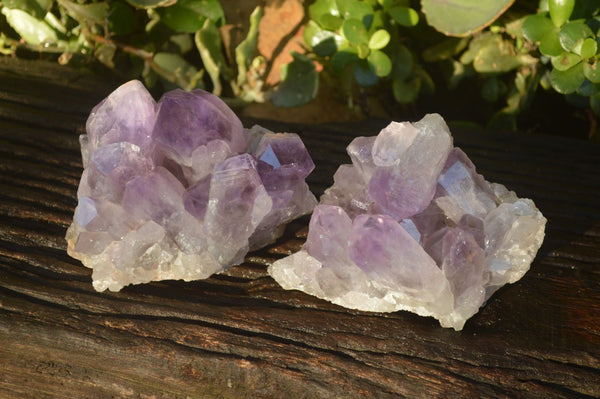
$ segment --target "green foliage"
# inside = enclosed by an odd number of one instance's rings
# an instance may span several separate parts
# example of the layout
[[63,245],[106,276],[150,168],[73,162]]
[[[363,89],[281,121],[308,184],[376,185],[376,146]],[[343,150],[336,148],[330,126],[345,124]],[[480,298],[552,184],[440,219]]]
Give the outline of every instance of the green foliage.
[[363,104],[362,97],[376,94],[388,103],[393,98],[398,104],[409,104],[445,85],[450,89],[475,87],[478,94],[496,113],[490,118],[490,127],[515,128],[517,115],[530,105],[540,87],[566,95],[569,103],[587,106],[589,113],[600,117],[600,3],[596,1],[572,0],[541,0],[536,8],[526,0],[316,0],[305,2],[308,20],[302,30],[307,54],[293,53],[293,62],[283,66],[281,84],[265,87],[265,72],[271,68],[257,50],[262,9],[258,6],[250,17],[248,33],[239,43],[224,42],[225,13],[219,0],[0,0],[1,22],[10,28],[0,33],[0,54],[50,53],[64,64],[86,65],[95,60],[128,78],[142,77],[147,85],[162,84],[164,88],[180,87],[189,90],[206,87],[215,93],[240,103],[272,101],[279,106],[289,107],[303,104],[315,98],[321,78],[333,83],[351,104]]
[[310,19],[304,32],[304,40],[318,61],[325,66],[325,72],[333,79],[341,79],[340,84],[351,98],[356,84],[359,88],[380,87],[391,84],[398,102],[410,102],[417,97],[420,86],[420,80],[429,78],[426,72],[417,73],[413,63],[413,57],[408,49],[401,43],[405,30],[418,24],[419,16],[416,10],[408,6],[408,1],[396,0],[365,1],[355,0],[317,0],[308,7]]
[[166,88],[180,87],[186,90],[205,87],[209,83],[215,94],[222,95],[226,92],[244,102],[253,101],[265,101],[271,93],[263,91],[262,73],[264,69],[260,58],[255,58],[258,35],[258,25],[263,14],[260,6],[252,13],[248,35],[237,47],[234,54],[226,55],[219,28],[225,24],[225,13],[218,0],[15,0],[0,0],[2,13],[13,32],[0,33],[0,52],[4,54],[26,51],[60,54],[58,61],[62,63],[83,64],[89,62],[90,57],[128,77],[142,77],[149,87],[159,82]]

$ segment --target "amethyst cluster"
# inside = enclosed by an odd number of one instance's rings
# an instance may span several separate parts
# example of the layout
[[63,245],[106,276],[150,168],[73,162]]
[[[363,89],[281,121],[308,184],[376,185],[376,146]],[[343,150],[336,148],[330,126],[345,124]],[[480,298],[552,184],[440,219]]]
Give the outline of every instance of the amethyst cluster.
[[530,199],[521,199],[502,185],[488,182],[477,173],[473,164],[462,150],[455,148],[448,127],[438,114],[430,114],[414,124],[393,122],[374,137],[357,137],[347,148],[353,165],[341,165],[334,176],[334,184],[323,195],[311,218],[307,240],[301,251],[277,261],[269,268],[269,272],[278,283],[287,289],[297,289],[346,307],[370,311],[387,312],[406,310],[425,316],[434,316],[442,326],[461,330],[466,322],[500,286],[517,281],[526,273],[543,240],[546,221]]
[[304,180],[315,167],[300,138],[290,133],[275,134],[258,126],[246,131],[237,116],[218,97],[200,90],[189,92],[177,90],[166,93],[157,104],[139,81],[131,81],[118,88],[92,110],[86,125],[87,134],[80,136],[84,170],[78,191],[78,203],[72,224],[67,232],[68,253],[94,270],[92,276],[95,289],[117,291],[126,285],[166,279],[199,280],[242,261],[249,250],[264,246],[280,236],[287,222],[312,210],[317,202]]

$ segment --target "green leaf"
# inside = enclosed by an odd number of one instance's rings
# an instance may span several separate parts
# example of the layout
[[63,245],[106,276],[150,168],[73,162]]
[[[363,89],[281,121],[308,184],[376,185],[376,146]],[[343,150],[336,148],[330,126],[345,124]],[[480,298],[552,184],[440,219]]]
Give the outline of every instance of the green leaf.
[[367,44],[363,43],[362,43],[357,46],[357,52],[360,59],[364,59],[367,58],[370,53],[370,50]]
[[388,44],[390,40],[390,36],[388,32],[384,29],[380,29],[373,33],[373,34],[369,40],[369,44],[368,45],[370,49],[375,50],[379,50],[385,48]]
[[449,37],[442,40],[436,44],[424,50],[422,55],[424,60],[427,62],[434,62],[448,59],[452,57],[457,54],[465,48],[469,42],[468,38],[462,38]]
[[586,38],[591,37],[595,37],[592,31],[583,21],[572,21],[574,22],[569,22],[563,25],[559,32],[559,39],[560,43],[564,50],[568,51],[572,51],[577,44],[581,45]]
[[204,21],[208,19],[218,26],[222,25],[225,20],[224,12],[218,0],[178,0],[176,3],[168,7],[160,8],[158,11],[161,17],[161,21],[170,28],[176,31],[183,32],[193,33],[200,29],[204,26]]
[[340,14],[335,0],[318,0],[309,6],[309,15],[312,20],[320,24],[321,24],[321,18],[325,15],[340,16]]
[[162,7],[167,6],[173,4],[173,0],[127,0],[128,3],[133,6],[137,8],[151,8]]
[[198,71],[194,66],[189,63],[178,54],[161,52],[155,54],[153,58],[153,69],[161,76],[170,82],[177,85],[185,90],[191,90],[202,86],[201,79],[204,71]]
[[319,19],[319,23],[323,28],[327,30],[334,31],[340,28],[343,22],[343,20],[341,17],[330,14],[323,14]]
[[485,32],[470,41],[468,49],[462,54],[460,58],[460,62],[466,65],[472,63],[481,49],[492,44],[499,39],[499,35],[489,32]]
[[514,0],[422,0],[422,9],[427,18],[428,23],[436,29],[449,36],[466,36],[483,29],[494,21],[511,6]]
[[560,27],[567,21],[568,21],[573,11],[575,3],[575,0],[548,0],[549,11],[552,21],[556,27]]
[[393,71],[392,72],[394,80],[406,80],[413,70],[414,62],[412,54],[406,46],[402,45],[394,46],[394,50],[391,55],[393,67]]
[[337,4],[341,17],[345,19],[356,19],[364,22],[366,16],[372,16],[374,12],[372,7],[368,4],[364,2],[355,0],[337,0]]
[[400,25],[410,27],[417,25],[419,18],[418,13],[413,9],[409,7],[403,6],[396,6],[389,9],[388,11],[393,20]]
[[421,82],[419,78],[414,78],[409,80],[403,80],[395,79],[392,86],[393,90],[393,94],[396,101],[402,104],[410,103],[415,101],[417,97],[421,86]]
[[333,32],[325,30],[318,30],[312,37],[310,44],[316,54],[323,57],[329,56],[335,53],[340,46],[344,45],[345,39],[339,35]]
[[316,97],[318,90],[318,75],[314,63],[306,56],[292,51],[293,61],[290,63],[282,66],[282,81],[273,95],[271,99],[274,105],[281,107],[292,107],[302,105],[310,101]]
[[66,0],[58,0],[59,4],[66,9],[67,13],[81,24],[91,23],[102,24],[106,22],[108,11],[108,5],[106,2],[102,2],[87,4],[80,4]]
[[210,77],[213,84],[213,94],[220,96],[222,89],[220,78],[221,71],[228,75],[227,67],[221,49],[221,40],[218,28],[211,20],[206,19],[203,28],[197,31],[194,38],[196,46],[200,54],[204,66]]
[[47,13],[52,4],[52,0],[3,0],[2,3],[4,6],[10,9],[18,9],[26,12],[34,17],[38,19],[43,19]]
[[20,36],[26,43],[33,45],[41,45],[55,43],[58,41],[56,32],[43,21],[37,19],[24,11],[17,9],[9,9],[3,6],[2,12],[5,16],[8,23]]
[[594,57],[596,55],[598,47],[597,46],[597,42],[595,38],[586,38],[583,42],[579,50],[579,54],[580,54],[582,58],[587,59]]
[[369,39],[366,28],[362,21],[355,19],[351,18],[344,21],[342,27],[343,33],[347,40],[351,43],[357,45],[362,43],[367,44]]
[[529,55],[521,53],[516,53],[513,43],[507,40],[503,40],[500,35],[493,35],[494,40],[489,41],[485,46],[479,49],[473,61],[473,66],[476,71],[482,73],[496,73],[507,72],[521,66],[535,63],[537,60]]
[[583,68],[583,63],[579,63],[566,71],[560,71],[557,69],[553,69],[550,74],[550,81],[554,89],[561,94],[567,94],[575,92],[582,84],[585,79]]
[[314,35],[315,35],[322,30],[318,24],[314,21],[310,20],[306,25],[303,32],[303,37],[305,44],[312,47],[312,42]]
[[555,27],[545,14],[536,14],[528,17],[524,20],[522,28],[525,38],[531,41],[535,42],[539,42],[550,32],[555,31]]
[[250,17],[250,26],[248,34],[244,40],[236,47],[235,52],[236,61],[238,72],[237,84],[241,86],[246,82],[248,69],[251,61],[256,50],[258,38],[258,27],[263,14],[263,11],[261,7],[256,7]]
[[134,19],[135,17],[133,9],[128,4],[123,1],[115,1],[110,4],[107,16],[109,29],[112,34],[117,35],[128,35],[132,33],[134,29]]
[[169,39],[169,43],[170,42],[177,46],[180,54],[185,54],[192,50],[194,46],[194,43],[190,35],[186,33],[173,34]]
[[593,83],[600,83],[600,62],[599,60],[595,60],[592,64],[585,62],[583,65],[583,69],[584,75],[587,79]]
[[379,50],[372,50],[366,59],[371,69],[376,75],[380,77],[384,77],[389,75],[392,69],[392,63],[390,58],[383,52]]
[[375,74],[366,61],[362,60],[354,64],[353,72],[355,80],[360,86],[367,87],[374,86],[379,81],[379,77]]
[[557,28],[553,27],[554,30],[550,31],[544,36],[540,42],[539,49],[542,54],[548,56],[557,56],[561,54],[564,50],[560,43]]
[[[579,87],[576,93],[581,96],[588,97],[592,96],[600,92],[600,83],[592,83],[590,80],[586,79],[583,84]],[[585,64],[584,66],[584,74],[585,72]]]
[[551,62],[553,67],[561,71],[565,71],[569,69],[578,63],[582,61],[581,57],[575,54],[565,52],[558,56],[552,57]]
[[339,73],[346,68],[346,66],[352,62],[355,62],[359,60],[357,53],[355,48],[345,48],[335,53],[330,62],[331,66],[335,72]]
[[109,68],[114,68],[114,62],[113,60],[116,49],[115,45],[106,43],[108,44],[102,44],[95,49],[94,54],[96,59]]

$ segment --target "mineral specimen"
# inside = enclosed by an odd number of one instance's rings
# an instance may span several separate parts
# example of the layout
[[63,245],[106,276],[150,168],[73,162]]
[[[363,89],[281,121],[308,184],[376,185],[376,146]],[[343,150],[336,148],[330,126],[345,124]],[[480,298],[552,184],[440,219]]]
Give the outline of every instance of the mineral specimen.
[[72,224],[67,232],[68,253],[93,269],[92,279],[95,289],[117,291],[126,285],[166,279],[202,279],[242,261],[249,250],[264,246],[280,236],[287,222],[311,211],[317,202],[304,180],[315,166],[297,134],[285,133],[276,134],[258,126],[246,131],[237,116],[218,97],[200,90],[189,92],[177,90],[166,93],[157,104],[139,81],[131,81],[118,88],[92,110],[86,125],[87,134],[80,137],[84,169],[78,191],[78,203]]
[[423,316],[433,316],[445,327],[461,330],[467,319],[474,315],[493,293],[504,284],[516,282],[526,273],[543,240],[546,220],[530,199],[520,199],[502,185],[488,182],[476,172],[473,164],[462,150],[455,148],[449,130],[441,116],[432,113],[414,124],[393,122],[374,137],[357,137],[347,148],[353,165],[341,165],[334,176],[334,184],[323,195],[311,218],[307,240],[301,251],[275,262],[268,270],[271,275],[284,289],[297,289],[343,306],[367,311],[388,312],[407,310]]

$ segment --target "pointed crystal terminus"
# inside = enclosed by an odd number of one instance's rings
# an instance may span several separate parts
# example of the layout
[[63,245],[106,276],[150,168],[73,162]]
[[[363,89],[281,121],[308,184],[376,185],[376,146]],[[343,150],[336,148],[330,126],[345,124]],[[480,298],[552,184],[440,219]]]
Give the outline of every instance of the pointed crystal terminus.
[[84,169],[78,191],[78,203],[72,224],[67,232],[68,253],[92,269],[93,284],[96,289],[117,291],[126,285],[166,279],[191,280],[205,278],[243,260],[248,250],[258,248],[272,242],[281,234],[286,223],[312,210],[317,202],[304,180],[315,166],[298,135],[290,133],[274,133],[258,126],[246,131],[236,115],[218,97],[200,90],[189,92],[177,90],[165,93],[157,104],[139,81],[131,81],[118,88],[92,110],[86,125],[87,134],[80,137]]
[[531,200],[520,198],[500,184],[490,183],[477,173],[473,164],[462,150],[453,147],[451,134],[442,117],[431,113],[415,124],[393,122],[374,137],[356,137],[347,149],[353,164],[340,166],[334,177],[334,183],[323,195],[311,218],[307,240],[301,251],[275,262],[268,268],[271,275],[284,289],[298,289],[342,306],[368,311],[389,312],[404,310],[438,319],[442,326],[460,330],[494,292],[503,285],[517,281],[527,272],[543,240],[546,220]]

